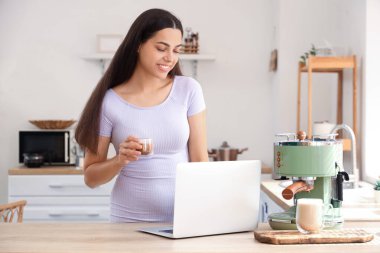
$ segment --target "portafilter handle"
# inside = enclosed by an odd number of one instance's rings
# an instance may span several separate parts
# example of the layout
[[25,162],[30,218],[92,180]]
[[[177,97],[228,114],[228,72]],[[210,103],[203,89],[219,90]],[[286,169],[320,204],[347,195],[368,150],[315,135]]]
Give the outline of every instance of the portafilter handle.
[[309,185],[304,181],[297,181],[290,185],[282,191],[282,195],[284,199],[289,200],[293,198],[295,194],[299,192],[306,191],[308,192],[314,188],[313,185]]

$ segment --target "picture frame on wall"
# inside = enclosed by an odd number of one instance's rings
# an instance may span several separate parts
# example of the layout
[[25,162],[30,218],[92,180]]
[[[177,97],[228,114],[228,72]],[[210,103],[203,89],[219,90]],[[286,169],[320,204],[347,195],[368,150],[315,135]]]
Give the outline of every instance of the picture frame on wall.
[[123,35],[117,34],[101,34],[97,35],[97,52],[100,53],[115,53],[118,48],[120,45],[123,39]]
[[279,50],[275,49],[271,51],[270,60],[269,69],[271,72],[275,72],[277,69],[278,55],[278,51]]

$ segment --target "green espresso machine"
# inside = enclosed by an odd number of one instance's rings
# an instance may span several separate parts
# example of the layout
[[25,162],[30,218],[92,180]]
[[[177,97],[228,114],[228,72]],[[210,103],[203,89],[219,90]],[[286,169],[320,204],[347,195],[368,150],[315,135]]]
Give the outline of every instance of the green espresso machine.
[[314,136],[310,139],[306,139],[306,133],[300,130],[297,134],[280,134],[275,136],[286,137],[286,140],[278,141],[274,142],[274,171],[277,176],[286,177],[291,179],[292,183],[282,191],[282,197],[288,200],[293,199],[294,205],[287,211],[280,213],[273,213],[268,216],[268,221],[272,229],[281,230],[296,230],[296,210],[297,200],[303,198],[315,198],[322,199],[326,207],[331,204],[333,208],[325,208],[326,211],[324,215],[326,220],[330,221],[331,228],[340,228],[343,224],[343,218],[341,214],[341,209],[343,198],[343,180],[349,181],[348,174],[343,171],[343,146],[341,141],[335,139],[336,134],[331,134],[324,136]]

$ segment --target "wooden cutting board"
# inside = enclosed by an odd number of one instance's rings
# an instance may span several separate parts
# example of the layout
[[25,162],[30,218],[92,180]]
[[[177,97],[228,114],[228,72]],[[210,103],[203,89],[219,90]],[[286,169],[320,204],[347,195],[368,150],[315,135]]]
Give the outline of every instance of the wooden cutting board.
[[339,243],[362,243],[370,241],[374,238],[373,234],[369,233],[362,229],[343,229],[339,230],[324,230],[317,234],[303,234],[295,230],[278,230],[258,231],[254,231],[254,235],[255,239],[262,243],[277,244],[316,244]]

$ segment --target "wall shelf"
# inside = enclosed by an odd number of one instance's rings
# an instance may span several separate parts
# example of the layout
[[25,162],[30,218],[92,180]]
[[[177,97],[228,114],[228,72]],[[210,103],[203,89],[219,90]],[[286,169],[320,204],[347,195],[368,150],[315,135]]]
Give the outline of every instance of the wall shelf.
[[338,75],[337,108],[337,124],[343,124],[343,118],[342,114],[343,108],[343,70],[351,68],[353,76],[352,81],[353,97],[352,99],[353,105],[352,109],[353,113],[353,128],[356,138],[358,137],[357,132],[357,85],[356,81],[357,77],[357,68],[355,55],[350,56],[340,57],[309,57],[307,65],[299,63],[298,70],[298,81],[297,116],[297,131],[300,131],[301,103],[301,74],[305,72],[308,76],[308,117],[307,121],[308,125],[307,136],[311,139],[312,131],[312,73],[334,73]]
[[[182,61],[190,61],[192,65],[192,75],[195,79],[197,76],[197,69],[198,61],[213,61],[216,59],[215,55],[207,54],[180,54],[179,58],[181,62]],[[102,69],[102,73],[104,73],[106,67],[106,63],[112,59],[113,55],[114,54],[108,53],[93,53],[95,54],[90,54],[82,56],[83,59],[88,60],[94,61],[98,61],[101,63]]]

